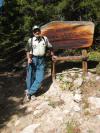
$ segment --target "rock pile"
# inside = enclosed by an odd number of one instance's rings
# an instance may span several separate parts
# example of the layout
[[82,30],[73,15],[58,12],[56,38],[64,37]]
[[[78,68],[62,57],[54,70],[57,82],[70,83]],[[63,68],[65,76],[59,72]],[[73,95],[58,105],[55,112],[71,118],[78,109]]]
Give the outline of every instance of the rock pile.
[[[25,105],[20,105],[21,110],[22,109],[26,108],[24,115],[19,117],[16,113],[16,119],[7,123],[7,128],[4,132],[3,130],[2,133],[87,133],[91,132],[96,133],[100,133],[100,96],[98,95],[100,91],[100,76],[97,75],[90,72],[88,72],[87,76],[83,76],[82,74],[82,70],[77,68],[76,68],[65,71],[61,72],[63,73],[58,73],[56,76],[56,81],[53,82],[50,87],[48,91],[44,94],[40,96],[38,96],[36,100],[29,103],[23,104]],[[90,93],[91,89],[92,91],[91,96]],[[95,85],[95,89],[94,87],[93,85]]]

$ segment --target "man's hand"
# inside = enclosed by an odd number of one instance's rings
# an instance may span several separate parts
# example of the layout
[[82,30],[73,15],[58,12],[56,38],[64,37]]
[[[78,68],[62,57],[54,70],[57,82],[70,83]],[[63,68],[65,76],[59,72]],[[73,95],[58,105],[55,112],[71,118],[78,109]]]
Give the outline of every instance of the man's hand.
[[28,64],[32,63],[32,59],[30,58],[28,58]]
[[51,56],[54,56],[54,52],[52,50],[51,52]]
[[52,57],[52,61],[56,62],[57,56],[53,55]]

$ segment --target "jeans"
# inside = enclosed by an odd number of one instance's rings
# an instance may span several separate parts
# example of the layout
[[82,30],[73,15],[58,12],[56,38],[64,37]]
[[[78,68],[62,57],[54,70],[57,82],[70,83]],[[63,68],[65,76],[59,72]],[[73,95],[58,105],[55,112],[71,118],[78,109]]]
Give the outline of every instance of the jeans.
[[42,80],[43,82],[44,77],[45,63],[44,57],[36,56],[35,55],[32,59],[32,63],[30,64],[28,64],[27,69],[26,82],[28,93],[28,94],[33,95],[35,92],[36,94],[36,92],[39,88],[41,85]]

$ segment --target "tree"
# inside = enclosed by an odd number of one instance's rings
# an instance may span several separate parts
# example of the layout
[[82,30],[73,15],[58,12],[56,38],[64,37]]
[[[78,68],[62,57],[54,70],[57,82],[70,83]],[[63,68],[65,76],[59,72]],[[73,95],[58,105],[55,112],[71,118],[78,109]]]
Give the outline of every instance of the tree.
[[99,38],[99,27],[100,29],[99,20],[100,15],[99,8],[99,0],[74,0],[76,1],[70,0],[47,0],[49,1],[43,0],[15,0],[13,1],[9,0],[5,0],[4,3],[5,4],[1,7],[0,8],[0,18],[0,32],[1,30],[0,36],[1,34],[0,41],[0,50],[2,50],[3,51],[1,57],[1,58],[5,58],[8,54],[8,52],[10,56],[10,50],[11,52],[11,53],[19,47],[18,51],[19,50],[21,50],[24,46],[28,39],[31,33],[31,29],[34,24],[42,25],[47,23],[51,21],[57,20],[74,21],[76,20],[81,21],[79,20],[86,21],[93,21],[95,24],[96,25],[95,36],[96,39]]

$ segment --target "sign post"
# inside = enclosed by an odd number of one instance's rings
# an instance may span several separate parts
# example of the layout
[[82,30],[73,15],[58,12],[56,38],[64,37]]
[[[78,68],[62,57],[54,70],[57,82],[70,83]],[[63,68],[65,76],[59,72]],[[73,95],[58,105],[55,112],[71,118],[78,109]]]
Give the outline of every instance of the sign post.
[[[69,60],[82,60],[83,68],[83,72],[86,73],[87,71],[87,53],[86,48],[90,47],[92,45],[94,32],[94,23],[87,21],[53,21],[49,23],[43,26],[42,25],[41,32],[42,30],[42,35],[46,35],[49,39],[50,42],[53,46],[54,51],[57,51],[58,49],[62,49],[66,50],[71,49],[83,49],[82,51],[82,55],[78,56],[73,56],[57,57],[56,61],[59,61],[64,60],[62,61]],[[55,71],[55,62],[53,62],[53,67],[52,74],[53,80],[56,76]]]

